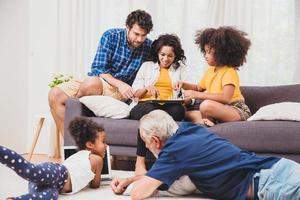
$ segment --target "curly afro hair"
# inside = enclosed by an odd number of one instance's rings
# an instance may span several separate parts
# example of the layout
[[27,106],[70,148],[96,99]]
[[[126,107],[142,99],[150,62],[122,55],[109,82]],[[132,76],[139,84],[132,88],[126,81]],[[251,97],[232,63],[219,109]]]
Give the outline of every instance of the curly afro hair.
[[236,29],[232,27],[220,27],[216,29],[214,28],[209,28],[202,30],[197,31],[195,37],[195,42],[200,48],[202,53],[205,54],[205,46],[208,45],[210,49],[214,49],[214,57],[217,64],[219,66],[227,65],[236,68],[238,68],[243,65],[246,61],[246,56],[251,44],[250,40],[245,37],[247,34],[244,32]]
[[167,46],[172,47],[175,55],[174,63],[175,65],[175,69],[176,69],[180,66],[179,62],[185,63],[186,58],[184,54],[184,50],[182,48],[180,40],[176,35],[170,34],[159,35],[158,39],[154,40],[151,47],[149,56],[148,60],[155,62],[159,62],[159,57],[158,55],[160,50],[163,46]]
[[68,129],[69,130],[71,135],[75,141],[77,146],[79,150],[83,150],[86,149],[86,142],[90,141],[90,142],[94,143],[98,133],[104,131],[103,127],[99,125],[95,122],[90,119],[83,117],[76,117],[75,119],[70,122]]

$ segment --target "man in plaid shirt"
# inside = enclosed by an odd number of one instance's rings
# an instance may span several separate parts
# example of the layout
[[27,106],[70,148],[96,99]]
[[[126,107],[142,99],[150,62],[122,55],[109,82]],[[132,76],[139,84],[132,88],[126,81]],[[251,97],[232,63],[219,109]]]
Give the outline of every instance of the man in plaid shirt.
[[107,30],[102,36],[91,68],[91,72],[88,73],[89,77],[82,80],[73,80],[59,85],[53,88],[49,91],[48,100],[52,115],[59,131],[63,134],[63,125],[65,109],[65,101],[69,98],[79,98],[83,96],[96,95],[101,95],[110,96],[119,100],[126,101],[126,100],[134,97],[134,91],[131,86],[132,83],[138,70],[147,57],[149,53],[152,41],[147,38],[147,34],[152,30],[153,25],[151,16],[147,12],[140,10],[136,10],[129,14],[126,21],[126,29],[117,28]]

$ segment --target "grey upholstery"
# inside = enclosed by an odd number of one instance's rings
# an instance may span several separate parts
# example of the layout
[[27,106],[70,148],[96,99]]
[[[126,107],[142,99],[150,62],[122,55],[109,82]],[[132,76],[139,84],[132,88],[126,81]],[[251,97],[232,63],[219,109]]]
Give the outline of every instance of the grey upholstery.
[[[220,136],[229,140],[241,148],[263,155],[283,156],[294,160],[300,163],[300,122],[290,121],[245,121],[241,122],[230,122],[218,124],[208,129]],[[110,144],[112,155],[129,156],[135,156],[136,150],[136,138],[138,130],[138,121],[127,119],[114,119],[95,117],[94,114],[76,99],[70,99],[66,102],[65,125],[65,145],[75,145],[67,129],[69,123],[75,116],[84,116],[91,117],[98,123],[102,124],[108,135],[108,144]],[[245,98],[246,103],[249,107],[252,113],[254,113],[261,107],[270,104],[287,101],[296,102],[300,102],[300,84],[295,85],[273,86],[264,87],[248,86],[240,87]]]

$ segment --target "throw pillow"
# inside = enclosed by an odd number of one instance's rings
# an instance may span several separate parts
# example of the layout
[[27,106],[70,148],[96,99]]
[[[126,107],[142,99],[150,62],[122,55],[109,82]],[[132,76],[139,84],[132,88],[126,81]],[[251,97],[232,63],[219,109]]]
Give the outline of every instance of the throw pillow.
[[109,96],[105,96],[95,95],[93,96],[85,96],[80,98],[79,101],[81,102],[93,112],[96,116],[103,117],[119,119],[128,117],[130,111],[129,106],[125,103]]
[[300,121],[300,103],[294,102],[280,102],[282,103],[278,103],[267,105],[262,107],[253,115],[249,118],[248,117],[248,121],[259,120],[283,120]]

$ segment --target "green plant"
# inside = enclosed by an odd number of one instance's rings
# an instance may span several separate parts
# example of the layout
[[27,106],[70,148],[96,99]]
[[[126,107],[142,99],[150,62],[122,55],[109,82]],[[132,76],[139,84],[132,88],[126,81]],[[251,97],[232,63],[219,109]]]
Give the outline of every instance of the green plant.
[[48,85],[51,89],[52,88],[62,83],[67,82],[73,79],[73,76],[65,76],[62,74],[57,74],[59,75],[55,75],[52,80]]

